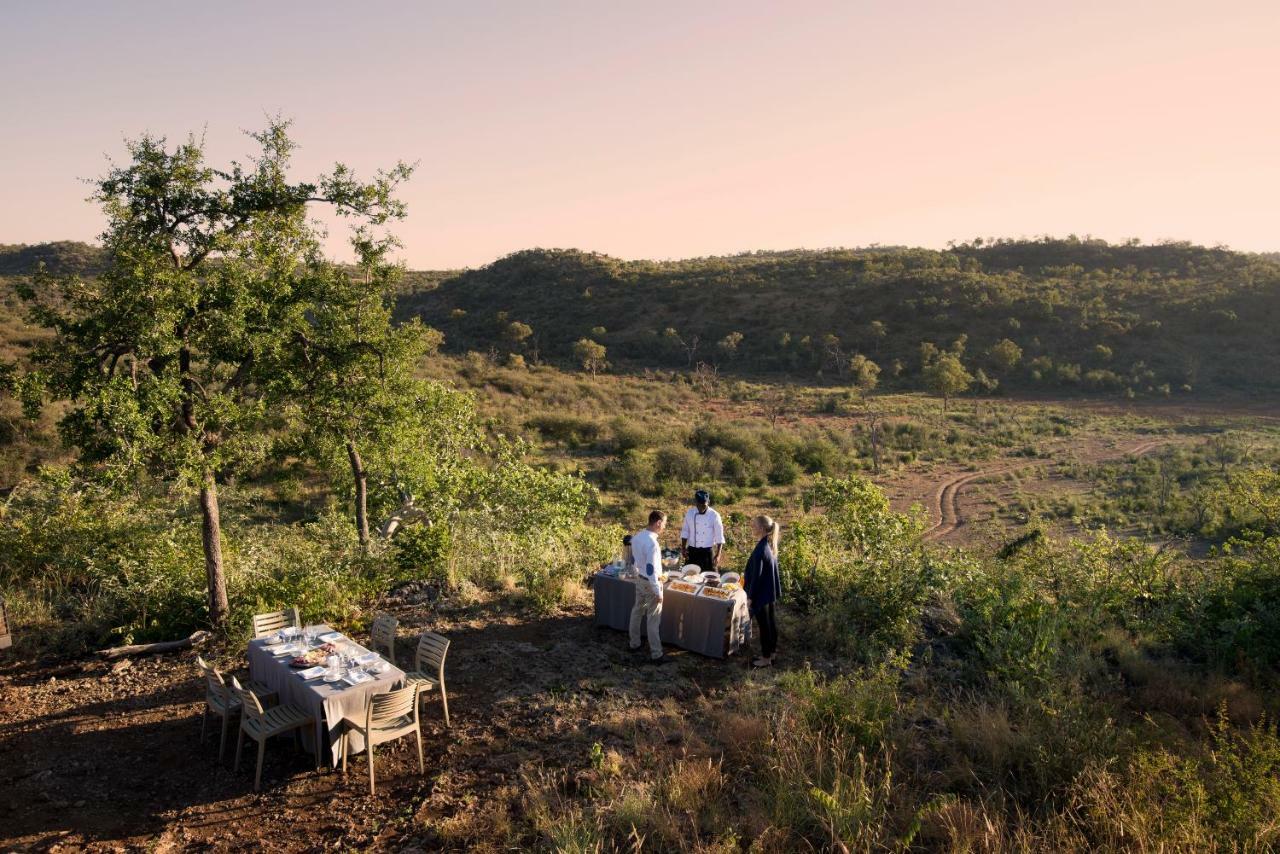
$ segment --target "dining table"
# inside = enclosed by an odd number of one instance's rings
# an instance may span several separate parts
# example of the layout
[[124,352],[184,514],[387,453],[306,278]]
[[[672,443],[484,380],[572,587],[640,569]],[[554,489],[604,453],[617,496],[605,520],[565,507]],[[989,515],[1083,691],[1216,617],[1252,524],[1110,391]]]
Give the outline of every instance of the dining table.
[[[746,594],[740,589],[722,589],[698,579],[691,581],[673,578],[665,582],[659,635],[663,642],[710,657],[724,658],[738,651],[750,637],[751,621]],[[595,624],[625,632],[629,630],[630,616],[635,600],[635,581],[603,569],[591,577],[590,584],[593,590]]]
[[[307,749],[317,752],[317,763],[326,758],[335,767],[341,755],[340,747],[345,725],[343,719],[362,720],[370,696],[404,685],[405,673],[386,659],[325,624],[318,624],[297,632],[297,639],[278,633],[249,641],[248,660],[251,678],[263,683],[278,694],[280,703],[298,706],[310,714],[316,722],[310,737],[304,739]],[[293,666],[291,662],[308,651],[322,648],[326,644],[332,645],[332,654],[347,658],[348,665],[330,668],[322,664],[307,669]],[[349,733],[348,753],[360,752],[365,748],[363,736],[353,729]]]

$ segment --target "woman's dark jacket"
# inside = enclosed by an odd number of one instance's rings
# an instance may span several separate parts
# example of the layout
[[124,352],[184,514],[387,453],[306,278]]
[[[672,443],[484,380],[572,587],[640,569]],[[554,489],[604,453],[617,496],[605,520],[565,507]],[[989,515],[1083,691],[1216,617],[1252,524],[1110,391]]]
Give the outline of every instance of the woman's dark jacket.
[[758,542],[748,560],[744,576],[744,590],[751,602],[752,609],[758,609],[773,603],[781,597],[780,573],[776,556],[767,536]]

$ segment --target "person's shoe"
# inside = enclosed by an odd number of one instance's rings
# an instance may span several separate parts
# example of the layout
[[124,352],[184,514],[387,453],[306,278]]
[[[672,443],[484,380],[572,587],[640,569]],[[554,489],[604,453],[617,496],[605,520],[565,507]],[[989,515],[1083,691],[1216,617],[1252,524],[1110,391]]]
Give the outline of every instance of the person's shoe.
[[762,658],[757,658],[752,662],[752,666],[758,668],[772,667],[772,659],[760,657]]
[[653,665],[662,665],[667,663],[672,660],[665,654],[659,657],[651,657],[647,659],[646,664]]
[[643,648],[642,645],[637,645],[635,646],[629,646],[629,651],[634,652],[638,652]]

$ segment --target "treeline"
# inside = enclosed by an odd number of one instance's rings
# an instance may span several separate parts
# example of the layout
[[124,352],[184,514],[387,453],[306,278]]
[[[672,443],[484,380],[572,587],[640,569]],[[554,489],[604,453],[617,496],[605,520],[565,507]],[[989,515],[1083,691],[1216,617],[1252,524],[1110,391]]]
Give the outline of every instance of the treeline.
[[590,370],[691,369],[701,365],[722,373],[784,375],[904,389],[932,387],[941,394],[967,390],[1165,395],[1278,388],[1280,357],[1271,333],[1280,314],[1280,261],[1272,257],[1182,243],[1120,244],[1074,238],[1014,241],[975,241],[942,251],[899,248],[778,252],[666,262],[629,261],[573,250],[531,250],[515,253],[483,268],[405,288],[397,312],[442,330],[448,350],[494,351],[508,358],[570,364]]

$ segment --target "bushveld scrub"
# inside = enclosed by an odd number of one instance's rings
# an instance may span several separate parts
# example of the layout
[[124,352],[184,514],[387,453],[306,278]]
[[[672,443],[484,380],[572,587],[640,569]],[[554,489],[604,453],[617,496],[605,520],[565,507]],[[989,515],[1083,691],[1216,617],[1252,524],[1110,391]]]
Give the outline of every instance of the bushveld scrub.
[[[538,355],[566,367],[582,361],[575,348],[595,334],[613,362],[623,368],[693,369],[704,363],[720,374],[776,374],[866,385],[867,364],[878,368],[869,384],[953,393],[969,387],[1157,397],[1228,388],[1274,388],[1278,365],[1269,339],[1280,269],[1274,258],[1183,244],[1111,245],[1099,240],[1049,239],[965,244],[944,252],[906,248],[773,252],[667,262],[627,261],[574,250],[531,250],[514,253],[485,267],[405,289],[398,310],[440,328],[455,351],[528,349],[510,339],[509,320],[516,319],[539,342]],[[920,357],[922,343],[946,352],[938,362]]]
[[[304,411],[263,425],[261,458],[220,482],[231,639],[243,640],[251,612],[297,603],[307,618],[357,628],[383,596],[407,581],[460,601],[481,587],[531,619],[581,598],[581,581],[655,505],[676,512],[695,486],[708,486],[727,517],[730,566],[751,546],[746,520],[763,509],[783,521],[784,655],[773,673],[729,674],[715,690],[681,677],[672,696],[643,708],[612,682],[582,699],[623,745],[589,744],[573,756],[538,756],[546,767],[489,793],[484,822],[435,828],[454,847],[574,850],[1272,850],[1280,822],[1275,664],[1280,656],[1280,557],[1274,429],[1245,422],[1171,426],[1154,416],[1089,412],[1086,407],[954,398],[947,403],[914,394],[869,394],[853,374],[856,342],[790,332],[785,343],[663,332],[640,353],[627,324],[600,320],[565,332],[567,345],[590,336],[617,365],[649,368],[643,376],[596,376],[549,367],[558,346],[535,314],[516,318],[468,303],[440,320],[450,346],[478,351],[425,358],[397,382],[413,390],[395,430],[350,429],[378,437],[361,448],[371,521],[403,517],[394,537],[371,534],[364,549],[351,519],[356,491],[345,441],[303,442]],[[761,269],[811,264],[818,291],[860,293],[907,280],[915,309],[934,309],[918,327],[864,326],[882,385],[908,389],[919,380],[921,336],[1010,387],[1156,390],[1175,364],[1151,294],[1184,294],[1211,278],[1210,302],[1260,302],[1274,262],[1189,247],[1108,247],[1062,243],[1029,248],[1068,263],[1017,270],[1020,246],[843,258],[769,257],[723,261],[724,285],[762,289]],[[19,627],[19,647],[72,652],[115,642],[176,637],[208,622],[200,532],[179,484],[138,476],[107,486],[58,465],[50,412],[26,422],[12,383],[0,409],[5,499],[0,511],[0,588]],[[896,511],[867,474],[937,481],[938,472],[979,471],[986,460],[1035,465],[974,482],[992,502],[1020,501],[1030,524],[989,530],[990,541],[962,551],[923,543],[924,513]],[[584,263],[594,311],[612,310],[616,281],[669,275],[596,258]],[[941,318],[972,301],[1009,310],[968,338]],[[1096,488],[1048,497],[1034,490],[1042,469]],[[20,362],[42,332],[15,326],[3,359]],[[468,275],[487,301],[484,278],[505,271],[523,288],[520,258]],[[1107,533],[1101,523],[1131,534],[1194,536],[1188,548]],[[1234,357],[1212,367],[1214,383],[1254,371]],[[755,368],[811,378],[815,385],[760,383]],[[1085,295],[1104,297],[1105,311],[1087,321],[1073,306]],[[1138,438],[1171,442],[1147,456],[1123,457]],[[1106,265],[1139,257],[1157,271],[1146,277]],[[408,278],[402,312],[428,299]],[[1091,529],[1062,538],[1053,518]],[[1257,325],[1246,310],[1221,324]]]
[[[559,850],[718,850],[730,842],[757,850],[907,851],[1271,850],[1280,840],[1280,739],[1264,708],[1274,708],[1274,658],[1271,596],[1268,587],[1280,574],[1273,538],[1203,566],[1177,554],[1100,534],[1075,542],[1032,536],[997,556],[957,552],[938,556],[918,547],[919,520],[890,511],[874,486],[853,478],[819,481],[809,493],[810,514],[794,526],[783,548],[792,654],[815,662],[789,671],[751,675],[713,702],[617,708],[635,752],[589,758],[532,781],[533,834]],[[1240,682],[1224,681],[1223,667],[1269,699],[1258,702]]]

